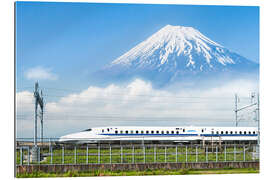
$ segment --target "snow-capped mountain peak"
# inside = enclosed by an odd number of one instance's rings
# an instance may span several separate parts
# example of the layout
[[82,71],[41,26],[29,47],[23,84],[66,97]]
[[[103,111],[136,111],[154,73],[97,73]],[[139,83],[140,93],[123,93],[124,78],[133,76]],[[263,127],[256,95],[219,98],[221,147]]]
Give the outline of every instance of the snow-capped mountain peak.
[[113,61],[102,69],[100,73],[104,78],[104,76],[117,79],[137,77],[140,77],[148,79],[152,81],[161,81],[162,78],[164,82],[178,81],[179,79],[197,77],[203,77],[203,75],[216,77],[215,76],[220,73],[227,75],[225,76],[241,72],[248,73],[258,68],[258,64],[251,61],[238,54],[233,52],[212,40],[201,33],[197,30],[191,27],[166,25],[166,26],[118,58]]
[[[215,60],[223,65],[236,63],[231,58],[224,53],[224,51],[228,51],[224,47],[208,38],[202,34],[197,30],[191,27],[177,26],[167,25],[154,34],[150,37],[136,46],[126,53],[113,61],[111,65],[121,64],[122,65],[128,66],[137,64],[140,68],[141,67],[149,66],[149,64],[160,66],[168,62],[171,56],[180,57],[186,57],[185,67],[191,67],[195,68],[197,64],[197,67],[201,67],[200,69],[206,65],[204,64],[196,63],[195,56],[203,56],[209,67],[212,67],[211,60]],[[176,61],[174,62],[175,66],[180,63],[182,64],[184,62],[179,62],[179,58],[175,58]],[[156,58],[150,58],[154,56]]]

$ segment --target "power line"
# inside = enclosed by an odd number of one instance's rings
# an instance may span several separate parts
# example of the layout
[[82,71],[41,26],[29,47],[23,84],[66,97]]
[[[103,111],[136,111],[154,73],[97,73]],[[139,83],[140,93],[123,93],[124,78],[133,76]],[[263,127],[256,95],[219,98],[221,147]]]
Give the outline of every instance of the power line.
[[[158,120],[156,119],[165,120],[180,120],[178,119],[192,120],[196,119],[197,120],[215,120],[215,122],[222,121],[231,122],[231,119],[225,118],[211,118],[193,117],[137,117],[133,116],[128,117],[120,116],[87,116],[81,117],[75,116],[77,117],[67,116],[63,116],[59,117],[46,117],[46,120],[62,121],[67,120],[84,120],[91,121],[91,119],[89,118],[96,119],[119,119],[119,120],[123,119],[127,119],[132,120],[132,119],[137,120],[144,120],[149,119]],[[24,118],[18,117],[17,119],[26,119]]]
[[[50,119],[54,118],[70,117],[77,118],[84,118],[82,117],[89,118],[159,118],[163,119],[170,118],[177,118],[175,119],[180,118],[178,117],[167,117],[169,116],[163,117],[158,117],[152,116],[154,117],[140,116],[117,116],[117,114],[115,115],[104,115],[106,116],[102,115],[74,115],[76,116],[68,115],[52,116],[49,115],[44,117],[52,118]],[[228,119],[226,118],[205,118],[208,119]],[[179,117],[181,118],[186,118],[188,119],[193,118],[195,117]],[[202,119],[205,119],[203,118],[199,117]]]
[[[89,96],[79,96],[75,97],[70,97],[73,98],[74,98],[75,101],[79,99],[79,100],[83,99],[87,101],[87,99],[84,98],[88,98],[86,97],[91,98],[93,98],[88,100],[88,101],[100,101],[98,102],[106,101],[104,102],[111,101],[109,102],[117,100],[117,102],[118,104],[120,100],[122,102],[125,101],[134,101],[132,102],[142,101],[142,100],[146,102],[156,103],[156,101],[163,101],[164,104],[165,103],[171,103],[171,101],[169,102],[164,102],[165,101],[161,99],[157,100],[157,99],[151,101],[147,101],[144,99],[134,99],[136,100],[132,99],[107,99],[106,97],[102,98],[97,98]],[[201,102],[197,101],[194,102],[190,101],[175,101],[172,103],[204,103],[208,101],[199,101]],[[42,95],[48,98],[51,97],[63,97],[70,98],[67,96],[58,96],[46,95]],[[230,102],[233,102],[231,99]],[[188,99],[188,97],[185,98]],[[27,96],[29,95],[24,95]],[[175,97],[170,97],[173,98]],[[158,97],[157,95],[156,97]]]
[[[219,111],[223,112],[232,111],[232,109],[217,109],[219,110],[215,109],[181,109],[176,111],[180,112],[193,111],[208,112]],[[51,113],[47,111],[43,111],[44,115],[47,116],[53,116],[54,114],[58,115],[56,114],[58,113]],[[75,114],[70,115],[69,113],[67,116],[67,114],[68,113],[62,112],[66,114],[62,116],[82,117],[83,115],[75,115],[77,114],[73,115]],[[16,114],[16,116],[27,116],[29,115],[21,114]],[[83,113],[86,111],[80,111]],[[122,115],[120,114],[115,114],[118,115]],[[89,115],[84,115],[86,116],[87,116]],[[155,109],[154,107],[153,109]],[[165,111],[167,111],[166,109]],[[115,115],[114,113],[113,115]]]
[[[231,101],[230,97],[194,97],[186,96],[188,97],[180,96],[170,96],[154,95],[132,95],[126,94],[128,95],[122,94],[108,94],[108,98],[109,96],[115,96],[132,97],[153,97],[166,98],[183,99],[210,99],[208,100],[213,99],[218,99],[229,100]],[[72,96],[73,94],[65,96],[66,95],[57,95],[49,94],[45,94],[45,96],[50,97],[65,97]],[[74,98],[78,98],[83,97],[81,98],[89,97],[93,98],[93,96],[87,96],[83,95],[83,96],[78,94],[78,95],[76,94]],[[107,98],[107,97],[105,97],[103,98]]]

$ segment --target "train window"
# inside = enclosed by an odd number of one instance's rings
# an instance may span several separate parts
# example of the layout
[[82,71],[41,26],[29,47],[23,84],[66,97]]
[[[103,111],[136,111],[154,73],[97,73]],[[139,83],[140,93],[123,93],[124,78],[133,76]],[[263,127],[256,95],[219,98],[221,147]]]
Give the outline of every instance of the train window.
[[149,134],[149,131],[146,131],[146,134]]
[[85,129],[87,130],[83,130],[86,131],[91,131],[93,129]]
[[164,131],[161,131],[161,134],[164,134]]
[[214,134],[214,131],[211,131],[212,134]]
[[159,131],[156,131],[157,134],[159,134]]
[[115,134],[118,134],[118,131],[115,131]]
[[225,134],[228,134],[228,131],[226,131]]
[[107,128],[108,133],[109,132],[109,128]]
[[128,134],[128,130],[124,132],[126,133],[127,134]]
[[236,134],[238,134],[236,130],[235,133]]
[[244,134],[246,134],[246,131],[244,131]]
[[239,134],[242,134],[242,131],[240,131]]
[[254,130],[253,133],[254,134],[256,134]]
[[216,131],[216,134],[219,134],[219,131]]
[[204,129],[202,129],[201,131],[203,134],[204,130]]
[[141,134],[144,134],[144,131],[141,131]]
[[179,131],[176,131],[176,134],[179,134]]
[[104,131],[104,129],[102,129],[102,134]]
[[166,134],[169,134],[169,131],[166,131]]
[[131,130],[130,133],[133,134],[133,130]]
[[154,134],[154,131],[151,131],[151,134]]
[[250,130],[248,133],[249,134],[251,134]]
[[185,129],[183,129],[183,132],[185,132]]
[[233,134],[233,131],[231,131],[230,134]]
[[137,134],[140,132],[137,130],[136,133]]
[[221,131],[221,134],[223,134],[223,131]]
[[174,134],[174,131],[171,131],[171,134]]
[[120,133],[123,134],[123,131],[121,129]]

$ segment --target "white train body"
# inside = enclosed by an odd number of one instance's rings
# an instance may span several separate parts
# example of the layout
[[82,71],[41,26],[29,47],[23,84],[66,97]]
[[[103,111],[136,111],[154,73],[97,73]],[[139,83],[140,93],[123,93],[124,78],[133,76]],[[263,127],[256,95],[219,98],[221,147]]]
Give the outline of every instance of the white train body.
[[79,144],[90,143],[95,143],[101,141],[166,141],[181,142],[200,141],[204,140],[205,141],[256,141],[258,138],[258,128],[252,127],[156,127],[134,126],[121,126],[119,127],[98,127],[85,130],[81,132],[70,134],[60,137],[58,143],[75,143]]

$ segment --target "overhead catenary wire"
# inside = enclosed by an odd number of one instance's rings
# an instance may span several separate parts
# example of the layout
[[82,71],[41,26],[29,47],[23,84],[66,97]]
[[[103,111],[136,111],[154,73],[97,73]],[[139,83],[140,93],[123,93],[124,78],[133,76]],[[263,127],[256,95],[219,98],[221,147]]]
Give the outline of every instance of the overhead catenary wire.
[[[158,101],[158,99],[155,99],[151,101],[146,101],[146,99],[127,99],[125,98],[130,96],[129,95],[125,95],[122,99],[114,99],[107,96],[108,97],[99,97],[89,96],[73,95],[69,95],[65,96],[61,95],[61,96],[48,95],[44,94],[46,95],[42,95],[47,98],[54,97],[61,97],[70,98],[74,98],[74,100],[80,99],[87,100],[86,98],[90,98],[88,99],[91,100],[95,101],[99,100],[100,101],[104,100],[107,101],[111,100],[124,101],[137,101],[144,100],[146,102],[151,102]],[[206,102],[207,98],[201,98],[205,100],[203,101],[174,101],[172,102],[181,103],[201,103]],[[188,98],[197,99],[195,98],[200,99],[200,97],[180,97],[183,99],[190,99]],[[33,97],[30,95],[20,95],[22,96]],[[166,98],[172,98],[177,99],[177,97],[169,97],[169,96]],[[161,96],[150,96],[153,97],[163,97]],[[159,100],[162,101],[165,103],[163,98]],[[231,102],[233,102],[233,100],[228,100]],[[213,100],[213,97],[212,99],[210,98],[209,100]],[[216,100],[219,100],[219,98],[216,98]],[[130,95],[133,96],[137,96],[137,95]],[[179,96],[178,98],[180,98]]]
[[[148,103],[146,102],[152,103],[161,103],[159,102],[156,101],[162,101],[164,102],[160,102],[164,104],[168,103],[172,103],[172,101],[168,102],[164,101],[164,99],[162,98],[167,98],[180,99],[178,98],[185,99],[203,99],[203,101],[173,101],[173,103],[193,104],[198,103],[207,103],[208,100],[218,100],[222,99],[222,100],[224,104],[224,100],[228,100],[228,102],[233,102],[233,100],[228,97],[193,97],[185,96],[187,97],[181,96],[171,96],[151,95],[128,95],[118,94],[116,95],[120,95],[124,98],[117,99],[117,103],[122,102],[140,102],[141,100],[145,101],[142,103]],[[58,97],[65,98],[73,98],[73,102],[76,102],[76,100],[82,100],[80,99],[86,100],[83,102],[90,102],[88,103],[95,102],[95,103],[100,102],[113,103],[114,99],[110,97],[113,95],[111,94],[107,95],[109,96],[101,97],[88,96],[77,94],[59,95],[55,95],[46,94],[42,95],[49,99],[52,98]],[[162,99],[151,99],[151,101],[147,101],[144,99],[127,99],[127,97],[158,97]],[[47,103],[55,103],[60,101],[47,101]],[[26,96],[33,97],[32,95],[19,95],[22,96]],[[244,97],[245,99],[248,97]],[[19,100],[17,97],[17,101]]]
[[[216,122],[222,121],[225,122],[232,122],[232,119],[228,118],[214,118],[196,117],[139,117],[131,116],[127,117],[121,116],[87,116],[81,117],[75,116],[75,117],[70,116],[68,117],[62,116],[60,117],[46,117],[46,120],[54,120],[58,121],[69,120],[85,120],[90,121],[93,119],[117,119],[121,120],[124,119],[133,120],[131,119],[140,120],[152,120],[150,119],[157,120],[167,120],[165,121],[172,120],[181,120],[179,119],[186,120],[213,120]],[[17,119],[25,120],[28,118],[17,117]]]
[[[139,95],[122,94],[107,94],[106,97],[103,93],[103,98],[113,97],[113,96],[130,97],[152,97],[165,98],[182,99],[200,99],[215,100],[219,100],[219,99],[232,101],[231,97],[205,97],[201,96],[201,97],[181,96],[173,96],[175,95],[170,96],[154,95],[143,95],[137,94]],[[43,96],[50,97],[66,97],[83,98],[88,98],[86,97],[92,98],[96,98],[93,96],[89,96],[77,94],[59,95],[50,94],[46,94]]]

